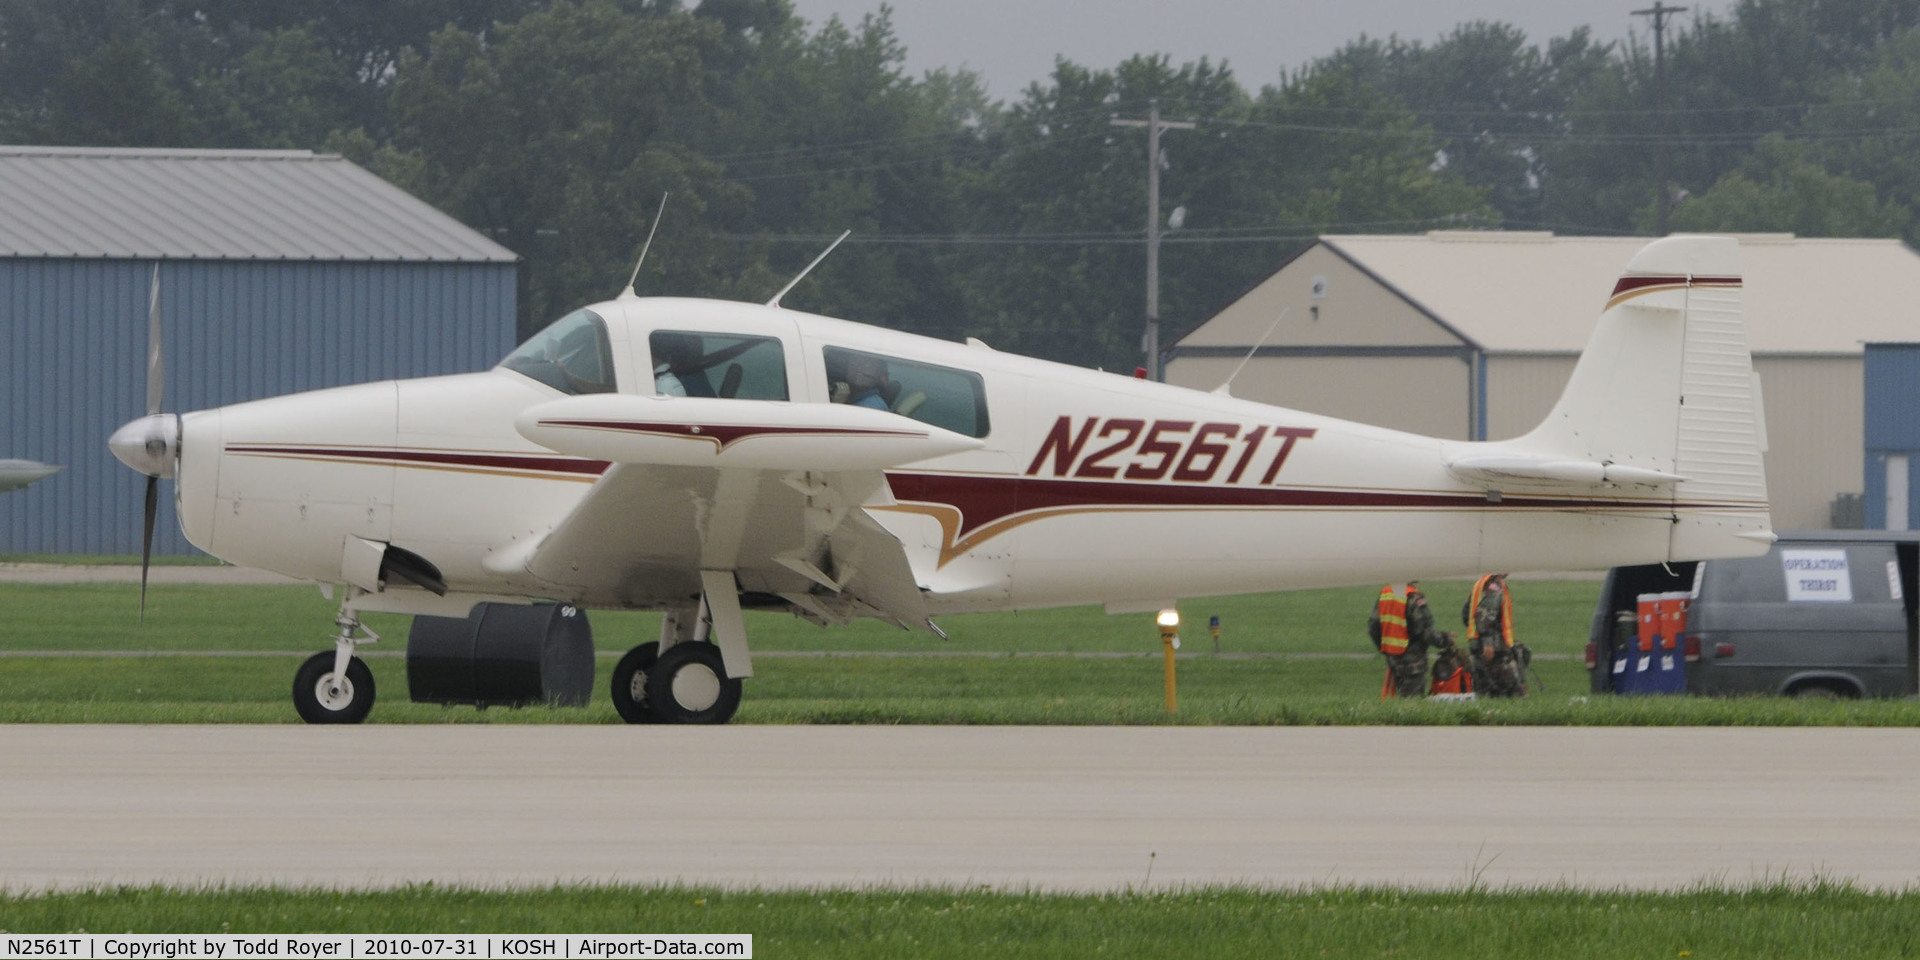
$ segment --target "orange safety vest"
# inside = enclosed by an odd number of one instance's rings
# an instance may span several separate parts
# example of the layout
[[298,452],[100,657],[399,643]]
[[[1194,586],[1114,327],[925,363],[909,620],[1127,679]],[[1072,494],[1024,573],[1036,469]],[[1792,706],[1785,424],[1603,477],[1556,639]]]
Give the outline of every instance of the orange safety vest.
[[[1493,575],[1488,573],[1477,580],[1472,590],[1469,602],[1468,626],[1468,640],[1478,639],[1478,620],[1477,613],[1485,587]],[[1504,584],[1501,593],[1501,642],[1504,647],[1511,648],[1514,644],[1511,594]]]
[[1406,616],[1406,598],[1396,595],[1393,585],[1383,586],[1377,602],[1377,611],[1381,634],[1380,651],[1391,656],[1403,655],[1409,647],[1409,640]]

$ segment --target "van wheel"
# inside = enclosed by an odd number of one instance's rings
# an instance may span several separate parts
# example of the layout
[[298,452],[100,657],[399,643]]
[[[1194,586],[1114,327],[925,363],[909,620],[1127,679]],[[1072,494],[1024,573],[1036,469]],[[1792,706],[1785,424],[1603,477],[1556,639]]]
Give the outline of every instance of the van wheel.
[[1798,699],[1817,700],[1828,700],[1851,699],[1853,695],[1851,691],[1843,690],[1834,685],[1819,683],[1802,684],[1794,688],[1789,695]]

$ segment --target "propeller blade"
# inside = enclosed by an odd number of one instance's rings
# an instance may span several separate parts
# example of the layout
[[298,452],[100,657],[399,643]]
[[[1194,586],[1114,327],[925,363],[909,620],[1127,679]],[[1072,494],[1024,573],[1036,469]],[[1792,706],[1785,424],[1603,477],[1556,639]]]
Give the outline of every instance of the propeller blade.
[[157,513],[159,477],[155,476],[148,476],[146,486],[143,525],[143,542],[141,568],[140,619],[144,623],[144,611],[151,557],[152,545]]
[[147,381],[147,414],[151,416],[161,412],[164,383],[164,368],[162,355],[159,266],[157,262],[153,271],[150,292],[150,308],[149,351]]

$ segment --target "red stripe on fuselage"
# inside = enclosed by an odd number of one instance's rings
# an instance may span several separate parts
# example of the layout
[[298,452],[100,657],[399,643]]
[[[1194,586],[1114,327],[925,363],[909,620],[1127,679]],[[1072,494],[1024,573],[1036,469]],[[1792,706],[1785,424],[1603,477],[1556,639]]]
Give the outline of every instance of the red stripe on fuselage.
[[926,431],[787,426],[718,425],[677,422],[645,422],[602,420],[542,420],[539,425],[591,429],[713,441],[722,449],[740,441],[764,437],[814,436],[823,437],[899,437],[922,438],[928,435]]
[[886,475],[896,500],[952,506],[963,518],[957,533],[962,539],[977,530],[1017,514],[1071,509],[1192,508],[1475,509],[1493,508],[1518,509],[1593,510],[1704,508],[1724,504],[1677,504],[1668,499],[1519,496],[1506,495],[1491,501],[1485,494],[1351,489],[1218,486],[1160,483],[1137,483],[891,472]]
[[283,457],[318,458],[355,462],[499,470],[531,471],[596,476],[605,473],[610,462],[567,457],[481,452],[464,452],[375,448],[284,446],[229,444],[226,449],[231,454]]

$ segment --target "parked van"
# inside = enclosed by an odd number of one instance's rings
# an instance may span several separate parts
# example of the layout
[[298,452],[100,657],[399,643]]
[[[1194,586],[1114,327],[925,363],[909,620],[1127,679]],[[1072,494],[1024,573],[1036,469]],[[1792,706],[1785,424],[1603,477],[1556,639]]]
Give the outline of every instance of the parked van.
[[1920,630],[1916,630],[1916,572],[1920,565],[1920,533],[1912,531],[1819,531],[1785,534],[1764,557],[1614,568],[1609,572],[1595,611],[1586,657],[1594,693],[1774,694],[1825,697],[1900,697],[1920,690]]

